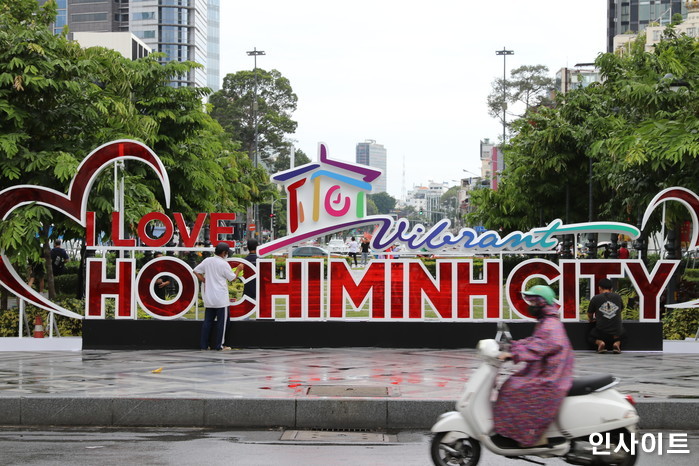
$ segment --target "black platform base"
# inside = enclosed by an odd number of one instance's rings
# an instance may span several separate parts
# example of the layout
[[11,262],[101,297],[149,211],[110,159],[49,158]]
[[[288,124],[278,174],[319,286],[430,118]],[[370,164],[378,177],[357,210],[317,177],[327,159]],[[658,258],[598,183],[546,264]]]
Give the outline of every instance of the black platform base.
[[[266,348],[373,347],[396,348],[474,348],[479,340],[495,337],[497,329],[495,322],[373,322],[331,321],[327,322],[269,321],[230,321],[225,341],[228,346],[239,348]],[[83,325],[83,349],[197,349],[202,321],[110,320],[84,320]],[[627,336],[622,349],[633,351],[662,351],[662,323],[624,322]],[[589,324],[582,322],[569,322],[564,325],[575,350],[591,349],[586,340]],[[531,335],[534,327],[534,322],[508,323],[514,339],[520,339]]]

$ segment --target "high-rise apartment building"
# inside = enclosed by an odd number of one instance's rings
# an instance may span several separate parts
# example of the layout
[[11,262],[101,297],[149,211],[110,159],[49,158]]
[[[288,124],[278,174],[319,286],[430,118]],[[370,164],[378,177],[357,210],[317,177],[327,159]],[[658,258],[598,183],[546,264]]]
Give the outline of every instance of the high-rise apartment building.
[[377,144],[375,140],[367,140],[356,145],[356,163],[367,165],[382,171],[382,175],[373,182],[374,193],[387,192],[387,151],[382,144]]
[[[215,91],[220,87],[219,48],[219,37],[220,25],[219,18],[220,0],[57,0],[58,14],[54,27],[56,33],[61,32],[66,25],[71,32],[131,32],[142,41],[154,52],[162,52],[166,54],[162,61],[192,61],[202,64],[205,68],[192,70],[185,76],[181,76],[172,82],[172,86],[187,86],[210,87]],[[46,0],[39,0],[44,4]]]
[[642,31],[651,23],[656,22],[662,26],[669,24],[674,14],[679,13],[686,15],[685,0],[608,0],[607,23],[607,52],[614,52],[614,36],[630,32],[637,33]]

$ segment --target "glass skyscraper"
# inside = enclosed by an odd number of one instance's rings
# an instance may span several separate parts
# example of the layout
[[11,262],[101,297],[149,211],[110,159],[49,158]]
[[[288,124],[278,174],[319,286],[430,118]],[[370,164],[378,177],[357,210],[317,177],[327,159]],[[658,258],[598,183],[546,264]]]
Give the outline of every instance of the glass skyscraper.
[[189,86],[206,87],[208,81],[206,74],[209,31],[208,18],[208,0],[131,0],[129,12],[129,30],[155,51],[167,54],[161,61],[194,61],[203,65],[204,69],[195,69],[173,81],[174,86]]
[[212,91],[216,91],[220,89],[220,0],[208,0],[208,19],[207,62],[207,85]]
[[[192,61],[202,64],[205,68],[192,70],[185,76],[181,76],[171,83],[175,86],[187,86],[210,87],[216,91],[219,87],[220,70],[219,59],[220,22],[219,18],[220,0],[58,0],[58,15],[53,30],[59,34],[67,24],[71,32],[131,32],[145,43],[155,52],[162,52],[166,54],[162,61]],[[46,0],[39,0],[44,4]]]

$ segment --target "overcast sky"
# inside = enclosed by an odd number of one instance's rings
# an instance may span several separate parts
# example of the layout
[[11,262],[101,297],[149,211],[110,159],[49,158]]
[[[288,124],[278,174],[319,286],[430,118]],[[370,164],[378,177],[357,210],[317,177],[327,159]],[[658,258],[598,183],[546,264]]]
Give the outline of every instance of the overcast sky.
[[372,138],[388,150],[388,193],[400,199],[403,190],[432,181],[453,183],[465,175],[463,168],[480,174],[479,143],[484,138],[499,140],[503,127],[487,114],[486,99],[494,79],[503,77],[503,58],[494,54],[505,46],[516,54],[507,58],[508,71],[521,65],[547,65],[552,78],[559,68],[593,60],[606,46],[606,2],[602,0],[573,1],[569,0],[435,0],[431,2],[407,0],[357,0],[350,2],[327,0],[221,0],[221,76],[253,67],[253,59],[245,54],[254,47],[267,53],[258,59],[259,68],[276,69],[289,79],[298,99],[298,108],[293,117],[299,124],[293,140],[313,160],[317,159],[317,142],[327,142],[331,157],[354,162],[356,143]]

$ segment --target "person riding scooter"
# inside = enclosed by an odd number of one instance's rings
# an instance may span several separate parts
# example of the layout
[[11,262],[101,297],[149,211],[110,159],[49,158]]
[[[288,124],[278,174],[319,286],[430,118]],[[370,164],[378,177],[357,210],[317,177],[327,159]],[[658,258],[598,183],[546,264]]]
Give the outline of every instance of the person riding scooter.
[[512,359],[515,363],[526,362],[525,366],[515,373],[503,383],[493,407],[494,431],[500,435],[493,436],[493,442],[505,446],[513,440],[519,443],[514,447],[528,447],[547,444],[548,440],[543,435],[551,423],[555,420],[560,406],[573,382],[574,357],[571,344],[558,315],[559,306],[555,304],[556,294],[549,286],[537,285],[522,294],[529,307],[529,314],[538,320],[532,336],[512,342],[509,352],[502,353],[499,358],[503,360]]

